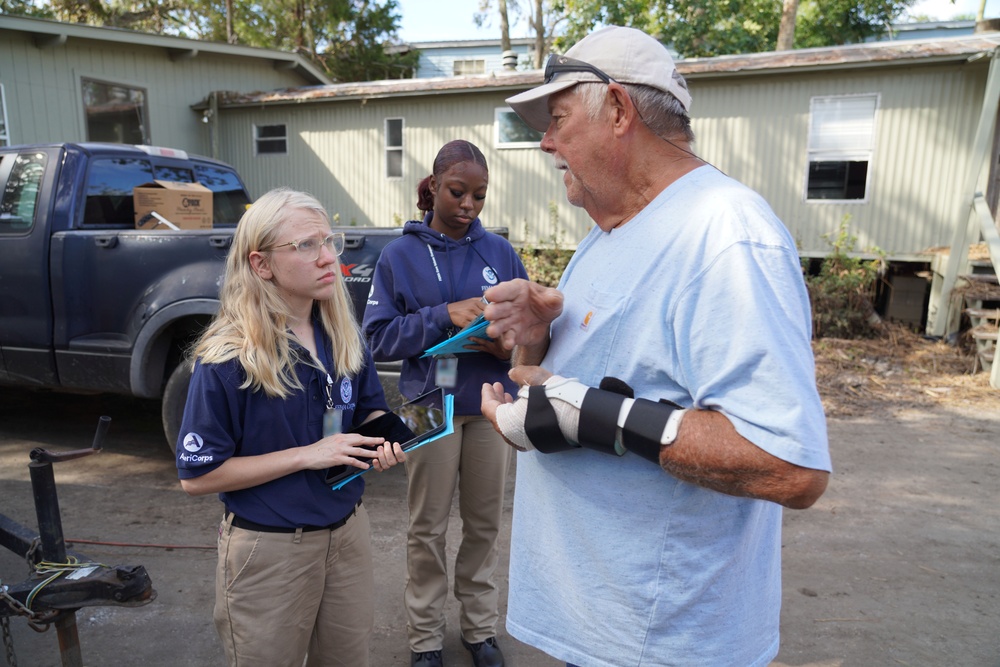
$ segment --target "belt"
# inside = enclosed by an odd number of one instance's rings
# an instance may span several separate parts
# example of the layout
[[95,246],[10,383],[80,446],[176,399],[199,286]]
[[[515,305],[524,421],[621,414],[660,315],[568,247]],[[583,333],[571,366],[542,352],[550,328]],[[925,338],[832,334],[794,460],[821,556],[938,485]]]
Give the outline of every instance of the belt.
[[232,513],[227,514],[231,518],[230,525],[234,527],[250,531],[274,533],[294,533],[300,530],[303,532],[310,532],[322,530],[328,530],[332,531],[340,528],[357,512],[357,508],[361,505],[362,501],[359,499],[353,509],[344,517],[338,521],[325,526],[278,527],[264,525],[239,517]]

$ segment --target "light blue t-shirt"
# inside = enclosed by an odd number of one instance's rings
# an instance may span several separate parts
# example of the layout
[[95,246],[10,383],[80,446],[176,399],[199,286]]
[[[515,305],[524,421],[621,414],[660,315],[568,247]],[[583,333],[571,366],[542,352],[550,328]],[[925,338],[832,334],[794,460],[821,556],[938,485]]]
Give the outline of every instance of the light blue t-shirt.
[[[563,276],[564,312],[552,325],[552,342],[542,366],[595,387],[605,375],[625,380],[642,398],[672,400],[684,406],[721,411],[742,436],[777,457],[808,468],[830,470],[825,419],[815,383],[809,303],[795,246],[786,229],[759,195],[710,167],[703,167],[675,182],[630,222],[606,234],[596,228],[583,240]],[[781,506],[770,502],[730,496],[675,479],[653,463],[629,452],[622,458],[583,449],[551,455],[532,451],[518,454],[513,526],[507,628],[513,636],[554,656],[582,667],[667,665],[766,666],[777,653],[779,635]]]

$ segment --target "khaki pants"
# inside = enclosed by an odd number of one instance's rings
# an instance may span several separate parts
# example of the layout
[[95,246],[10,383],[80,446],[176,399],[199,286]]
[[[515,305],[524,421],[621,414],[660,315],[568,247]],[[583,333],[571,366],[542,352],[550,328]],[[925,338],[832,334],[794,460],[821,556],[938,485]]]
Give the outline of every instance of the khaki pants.
[[446,532],[455,489],[459,489],[459,505],[462,522],[462,541],[457,554],[454,570],[454,593],[461,606],[460,617],[461,632],[465,640],[475,644],[497,634],[499,591],[493,579],[499,555],[497,540],[500,528],[506,478],[512,450],[495,431],[490,423],[481,416],[457,416],[454,420],[455,433],[411,452],[407,456],[409,523],[407,550],[408,578],[403,598],[408,617],[408,637],[411,651],[422,652],[442,649],[445,630],[444,608],[448,592],[446,553]]
[[374,584],[369,519],[362,504],[354,515],[339,529],[292,533],[269,533],[232,528],[225,519],[220,529],[216,587],[215,624],[231,667],[302,667],[308,651],[308,666],[364,667],[369,664],[369,647],[374,621]]

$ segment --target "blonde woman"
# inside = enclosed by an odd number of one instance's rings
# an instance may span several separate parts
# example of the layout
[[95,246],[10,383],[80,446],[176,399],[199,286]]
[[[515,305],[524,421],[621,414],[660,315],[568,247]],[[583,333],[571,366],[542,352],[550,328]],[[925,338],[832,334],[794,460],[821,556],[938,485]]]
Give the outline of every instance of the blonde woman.
[[356,323],[337,259],[343,248],[343,235],[331,232],[328,215],[318,201],[305,193],[279,188],[264,195],[249,208],[238,225],[227,262],[219,312],[194,349],[195,365],[177,448],[177,464],[182,488],[191,495],[218,493],[226,509],[219,530],[215,623],[230,665],[301,666],[308,655],[307,665],[367,665],[374,616],[373,575],[368,518],[361,500],[365,480],[359,477],[336,492],[324,483],[326,469],[340,464],[381,471],[405,459],[399,444],[343,432],[388,410],[371,358]]

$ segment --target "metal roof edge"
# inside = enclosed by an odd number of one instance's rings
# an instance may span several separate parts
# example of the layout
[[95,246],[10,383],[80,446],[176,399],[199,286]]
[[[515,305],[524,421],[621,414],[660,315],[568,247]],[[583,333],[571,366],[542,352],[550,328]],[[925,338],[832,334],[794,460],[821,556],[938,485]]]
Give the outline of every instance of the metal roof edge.
[[975,54],[993,51],[1000,46],[1000,33],[982,33],[969,36],[951,37],[922,40],[907,40],[887,42],[874,42],[788,51],[719,56],[708,58],[681,59],[677,61],[677,70],[686,77],[717,76],[741,73],[784,73],[792,71],[839,69],[857,67],[898,66],[902,64],[964,61]]
[[475,93],[491,93],[509,91],[521,91],[541,83],[543,75],[541,69],[521,72],[505,72],[455,77],[442,77],[345,83],[242,94],[230,91],[222,92],[218,103],[221,108],[267,105],[349,101],[448,94]]
[[[419,41],[405,42],[408,46],[422,50],[430,50],[448,48],[492,46],[500,47],[501,41],[498,37],[497,39],[442,40],[436,41]],[[522,38],[511,38],[509,42],[513,45],[533,45],[536,40],[532,37],[524,37]]]
[[[869,43],[788,51],[683,59],[677,61],[677,70],[689,79],[731,76],[745,76],[872,67],[920,65],[947,62],[962,62],[980,54],[988,54],[1000,48],[1000,33],[982,33],[978,35],[932,39]],[[519,91],[542,84],[542,70],[510,72],[495,72],[479,75],[341,83],[263,92],[237,93],[231,92],[221,93],[220,106],[232,108],[243,106],[329,102],[463,93]]]

